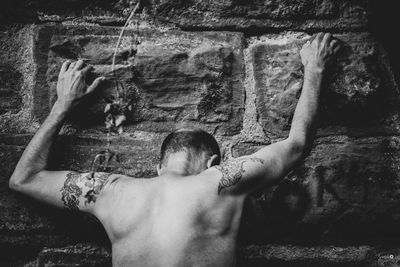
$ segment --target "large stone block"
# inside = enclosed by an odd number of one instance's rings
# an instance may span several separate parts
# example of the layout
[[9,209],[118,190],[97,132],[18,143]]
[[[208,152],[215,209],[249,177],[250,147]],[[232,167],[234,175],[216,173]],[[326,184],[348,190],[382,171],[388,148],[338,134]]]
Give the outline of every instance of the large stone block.
[[[118,53],[115,75],[111,70],[113,50],[116,45],[120,28],[84,27],[42,27],[38,30],[35,47],[35,56],[38,67],[36,78],[37,82],[33,93],[35,115],[42,119],[45,117],[56,97],[56,83],[59,69],[63,60],[83,58],[95,67],[95,75],[104,75],[111,80],[104,83],[97,93],[80,106],[71,117],[70,122],[80,127],[104,129],[104,98],[117,97],[117,86],[126,94],[128,99],[133,102],[133,111],[128,115],[127,130],[169,131],[181,125],[201,127],[211,132],[227,135],[232,135],[239,132],[241,128],[244,100],[242,52],[242,35],[237,33],[221,32],[198,32],[192,33],[175,31],[161,32],[153,30],[145,30],[138,32],[131,30],[126,33]],[[136,56],[132,50],[136,38],[140,40]]]
[[11,0],[5,0],[0,3],[1,7],[0,12],[0,22],[3,23],[22,22],[26,23],[40,20],[45,22],[48,21],[69,21],[75,19],[82,21],[95,22],[104,25],[119,25],[124,23],[124,17],[128,15],[131,9],[136,3],[136,1],[122,0],[117,1],[99,0],[85,0],[81,1],[71,0],[60,0],[56,1],[48,0],[19,0],[15,1]]
[[14,69],[10,66],[6,65],[0,65],[0,114],[8,112],[13,112],[18,111],[21,106],[22,99],[19,93],[19,90],[21,86],[21,73]]
[[36,64],[34,64],[32,47],[33,43],[33,26],[29,25],[9,25],[7,26],[1,26],[0,35],[0,127],[0,132],[19,132],[34,131],[37,125],[31,116],[31,107],[33,80]]
[[[399,121],[398,117],[399,98],[398,89],[387,61],[386,54],[371,36],[365,33],[335,35],[342,42],[342,48],[338,55],[337,61],[333,65],[330,72],[325,75],[325,81],[322,92],[319,131],[321,135],[338,134],[363,135],[397,133]],[[251,65],[248,79],[254,89],[257,114],[259,121],[268,137],[285,136],[290,128],[291,121],[301,89],[303,80],[303,69],[299,53],[302,46],[310,37],[303,34],[291,33],[273,34],[251,39],[249,47],[246,53],[246,57]]]
[[[241,236],[242,242],[265,242],[265,240],[300,240],[347,243],[376,242],[396,242],[400,236],[400,232],[397,226],[400,221],[399,203],[400,181],[399,171],[400,167],[400,139],[396,137],[350,138],[341,136],[318,139],[309,157],[301,164],[285,179],[275,187],[267,189],[261,194],[255,196],[259,201],[250,201],[246,207]],[[233,147],[234,156],[245,155],[256,151],[261,145],[252,145],[248,143],[242,143]]]
[[308,266],[317,267],[327,266],[332,267],[337,266],[368,267],[375,266],[377,257],[373,248],[365,246],[355,247],[316,246],[310,247],[286,245],[267,245],[263,246],[251,246],[241,249],[239,255],[238,266],[246,267],[251,266],[298,267]]
[[111,255],[110,251],[102,247],[96,245],[90,244],[80,244],[68,247],[60,248],[47,248],[40,252],[37,261],[37,267],[66,266],[98,267],[107,267],[112,265]]
[[265,1],[261,1],[257,0],[253,1],[233,0],[223,1],[203,1],[197,0],[193,1],[155,0],[150,0],[149,9],[154,16],[159,19],[176,25],[184,29],[203,28],[216,28],[241,30],[245,29],[253,31],[271,29],[316,30],[320,29],[331,30],[343,30],[364,28],[367,24],[368,2],[363,0],[359,1],[306,0],[286,1],[271,0]]
[[[147,137],[121,138],[112,138],[110,151],[115,155],[110,164],[109,171],[115,173],[119,173],[133,177],[142,178],[154,177],[157,175],[156,170],[156,165],[158,164],[159,152],[164,135],[154,135],[147,133]],[[71,169],[84,172],[91,169],[95,156],[106,150],[106,146],[107,140],[103,137],[94,137],[90,138],[86,137],[79,138],[75,137],[61,139],[54,149],[60,149],[63,153],[56,153],[51,163],[59,169]]]
[[[270,0],[266,1],[256,0],[252,1],[234,0],[203,1],[199,0],[188,1],[166,0],[152,0],[148,1],[140,1],[136,19],[141,22],[150,23],[166,22],[166,25],[174,25],[184,29],[224,29],[245,30],[257,33],[257,32],[273,29],[313,30],[352,30],[365,28],[368,22],[369,6],[369,0],[304,0],[288,1]],[[0,23],[2,19],[6,22],[14,21],[23,22],[38,20],[44,22],[94,23],[102,25],[123,25],[125,20],[138,1],[121,0],[117,1],[98,0],[90,1],[61,0],[57,1],[49,0],[5,0],[4,6],[0,11]]]

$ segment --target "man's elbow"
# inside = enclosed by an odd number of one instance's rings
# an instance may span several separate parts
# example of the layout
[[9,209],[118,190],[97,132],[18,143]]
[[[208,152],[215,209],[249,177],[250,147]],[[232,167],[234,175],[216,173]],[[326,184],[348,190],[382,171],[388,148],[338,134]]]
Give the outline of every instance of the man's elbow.
[[289,139],[293,153],[297,155],[301,158],[303,158],[307,156],[310,152],[311,148],[311,142],[305,138],[291,138],[293,139]]
[[28,177],[16,171],[15,171],[11,177],[9,181],[9,187],[11,190],[19,192],[23,192],[27,184],[25,177]]
[[9,183],[9,188],[14,191],[21,191],[22,189],[22,184],[16,179],[14,175],[10,178]]

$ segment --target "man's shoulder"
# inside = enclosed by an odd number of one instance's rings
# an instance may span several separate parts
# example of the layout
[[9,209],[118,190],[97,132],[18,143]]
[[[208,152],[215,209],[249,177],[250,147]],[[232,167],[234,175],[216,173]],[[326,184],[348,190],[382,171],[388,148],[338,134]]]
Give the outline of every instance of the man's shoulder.
[[154,182],[149,178],[138,178],[117,174],[111,174],[104,186],[100,196],[97,201],[98,203],[96,217],[108,218],[113,217],[110,215],[118,215],[117,217],[121,215],[120,213],[126,213],[127,210],[131,210],[135,208],[140,208],[145,202],[150,192],[151,184]]
[[139,199],[147,195],[151,186],[150,185],[154,182],[149,178],[138,178],[120,174],[110,174],[102,189],[98,200],[99,204],[98,206],[103,210],[112,207],[117,207],[126,202],[135,199],[135,203],[137,203]]
[[197,195],[203,197],[209,197],[213,196],[218,197],[218,184],[221,174],[216,168],[212,167],[198,174],[187,177],[187,179],[182,179],[183,189],[189,193]]
[[137,189],[143,190],[148,187],[152,184],[154,184],[154,178],[150,178],[134,177],[129,176],[120,174],[111,174],[108,178],[106,183],[104,185],[104,190],[105,192],[109,191],[110,192],[117,191],[116,194],[119,191],[126,191],[124,190],[131,191]]

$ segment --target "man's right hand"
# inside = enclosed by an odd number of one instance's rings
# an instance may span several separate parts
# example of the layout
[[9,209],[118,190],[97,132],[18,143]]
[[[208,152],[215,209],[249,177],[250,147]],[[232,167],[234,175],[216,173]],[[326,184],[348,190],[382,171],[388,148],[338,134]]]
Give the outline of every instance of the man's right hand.
[[336,53],[340,48],[338,40],[333,39],[331,33],[318,33],[312,41],[307,41],[303,46],[300,52],[301,59],[305,69],[316,70],[323,71],[331,61]]
[[92,92],[99,85],[101,81],[106,79],[103,77],[99,77],[94,80],[92,84],[88,86],[85,81],[86,76],[89,72],[93,70],[93,67],[89,65],[84,67],[85,63],[81,60],[74,62],[68,60],[64,62],[61,68],[57,84],[57,103],[68,109],[74,106],[86,95]]

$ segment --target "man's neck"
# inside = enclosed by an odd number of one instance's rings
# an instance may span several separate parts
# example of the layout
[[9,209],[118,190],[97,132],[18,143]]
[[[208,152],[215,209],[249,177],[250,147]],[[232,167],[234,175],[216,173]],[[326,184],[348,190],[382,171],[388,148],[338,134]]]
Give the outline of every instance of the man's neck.
[[195,167],[191,164],[194,164],[188,160],[188,156],[184,153],[175,153],[177,154],[170,155],[168,159],[168,162],[162,168],[160,175],[164,175],[183,176],[187,176],[195,174],[199,173],[198,172]]

